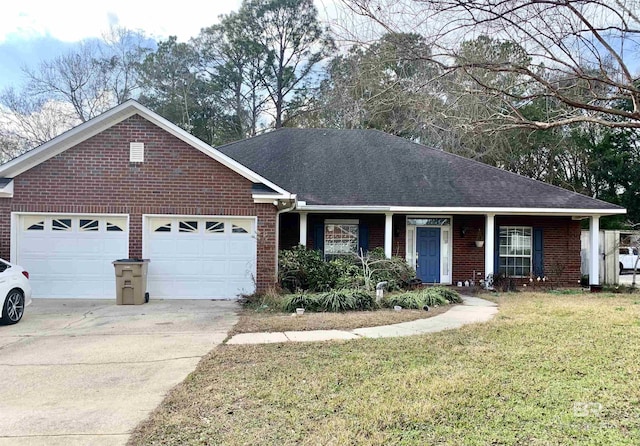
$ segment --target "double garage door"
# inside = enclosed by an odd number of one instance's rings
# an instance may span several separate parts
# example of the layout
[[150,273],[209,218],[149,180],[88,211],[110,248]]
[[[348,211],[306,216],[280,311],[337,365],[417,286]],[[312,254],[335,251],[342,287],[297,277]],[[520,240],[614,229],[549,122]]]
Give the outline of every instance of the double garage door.
[[[239,218],[167,217],[145,216],[143,220],[143,257],[150,259],[148,275],[148,290],[152,298],[219,299],[235,298],[238,294],[253,292],[256,266],[255,218]],[[116,290],[112,260],[129,257],[129,220],[127,215],[87,215],[81,216],[40,214],[36,215],[18,215],[14,222],[14,260],[30,272],[34,297],[69,298],[114,298]]]

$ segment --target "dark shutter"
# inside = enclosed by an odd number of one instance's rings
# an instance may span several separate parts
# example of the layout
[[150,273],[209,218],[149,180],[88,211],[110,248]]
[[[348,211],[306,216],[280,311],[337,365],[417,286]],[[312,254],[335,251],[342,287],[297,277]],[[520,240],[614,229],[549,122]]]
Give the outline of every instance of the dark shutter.
[[494,275],[498,275],[500,272],[500,227],[497,225],[495,225],[494,236]]
[[544,255],[543,250],[544,246],[543,237],[543,228],[533,228],[533,271],[534,275],[540,277],[544,277]]
[[324,223],[317,223],[314,226],[313,250],[318,250],[324,253]]
[[359,239],[358,254],[360,254],[360,249],[364,253],[368,252],[369,248],[369,232],[368,225],[364,224],[359,224]]

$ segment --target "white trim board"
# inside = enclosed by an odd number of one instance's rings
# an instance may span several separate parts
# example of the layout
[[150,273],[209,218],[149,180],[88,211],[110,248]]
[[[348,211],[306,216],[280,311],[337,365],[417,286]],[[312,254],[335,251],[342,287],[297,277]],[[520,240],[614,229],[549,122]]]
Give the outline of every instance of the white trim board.
[[425,214],[474,215],[481,214],[508,215],[571,216],[579,216],[584,217],[592,215],[597,215],[601,216],[610,215],[626,214],[626,209],[602,209],[546,208],[484,207],[420,207],[398,206],[343,206],[321,205],[301,205],[299,201],[297,210],[301,212],[309,212],[326,213],[330,212],[341,213],[367,213],[374,214],[378,213],[382,214],[386,213],[407,214]]

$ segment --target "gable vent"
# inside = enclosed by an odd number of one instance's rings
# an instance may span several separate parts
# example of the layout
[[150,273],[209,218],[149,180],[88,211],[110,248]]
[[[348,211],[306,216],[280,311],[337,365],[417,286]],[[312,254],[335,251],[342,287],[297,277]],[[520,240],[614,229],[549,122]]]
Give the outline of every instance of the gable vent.
[[130,142],[130,162],[140,163],[144,161],[144,143],[138,142]]

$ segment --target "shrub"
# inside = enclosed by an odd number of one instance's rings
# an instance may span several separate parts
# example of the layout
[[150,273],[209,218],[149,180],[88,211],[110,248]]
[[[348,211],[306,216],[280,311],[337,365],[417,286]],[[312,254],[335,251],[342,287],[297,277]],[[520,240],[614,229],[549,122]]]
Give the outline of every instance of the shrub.
[[422,309],[425,305],[422,300],[422,296],[417,292],[413,291],[400,294],[392,295],[387,299],[388,305],[390,307],[399,306],[406,309]]
[[361,267],[356,263],[358,259],[354,256],[350,257],[346,256],[333,259],[327,264],[333,279],[331,288],[344,289],[348,289],[357,288],[363,285],[364,281]]
[[408,265],[404,258],[398,257],[386,258],[382,248],[375,248],[367,253],[364,257],[360,259],[363,265],[364,275],[368,276],[368,282],[370,287],[375,287],[376,283],[387,281],[387,290],[392,291],[406,288],[410,281],[416,277],[415,270]]
[[453,289],[441,286],[429,288],[432,292],[436,292],[444,298],[450,303],[462,303],[462,299],[457,291],[453,290]]
[[450,303],[460,303],[462,300],[456,291],[443,287],[424,287],[420,289],[400,294],[392,295],[385,301],[391,308],[396,305],[408,309],[421,309],[427,306],[433,306],[446,305]]
[[327,290],[331,288],[335,279],[334,271],[330,267],[324,260],[321,252],[307,249],[303,246],[298,246],[288,250],[279,251],[279,281],[282,287],[292,292],[299,290],[315,290],[313,291]]
[[375,299],[371,293],[364,291],[357,290],[351,292],[351,294],[355,300],[355,309],[362,311],[369,311],[377,309],[378,305],[376,303]]
[[293,294],[285,298],[283,305],[283,310],[287,312],[294,312],[298,308],[304,308],[309,311],[316,311],[319,309],[320,303],[317,295],[304,293],[296,293],[298,294]]
[[285,297],[278,288],[271,288],[262,293],[255,293],[251,295],[247,295],[243,296],[244,300],[244,305],[248,308],[252,308],[257,312],[280,311],[282,310]]
[[356,309],[356,299],[350,292],[338,290],[333,290],[321,295],[319,299],[320,308],[325,311],[334,312],[342,312]]
[[438,291],[440,290],[433,288],[424,288],[418,291],[418,292],[421,297],[424,306],[434,307],[442,305],[446,305],[450,302]]

